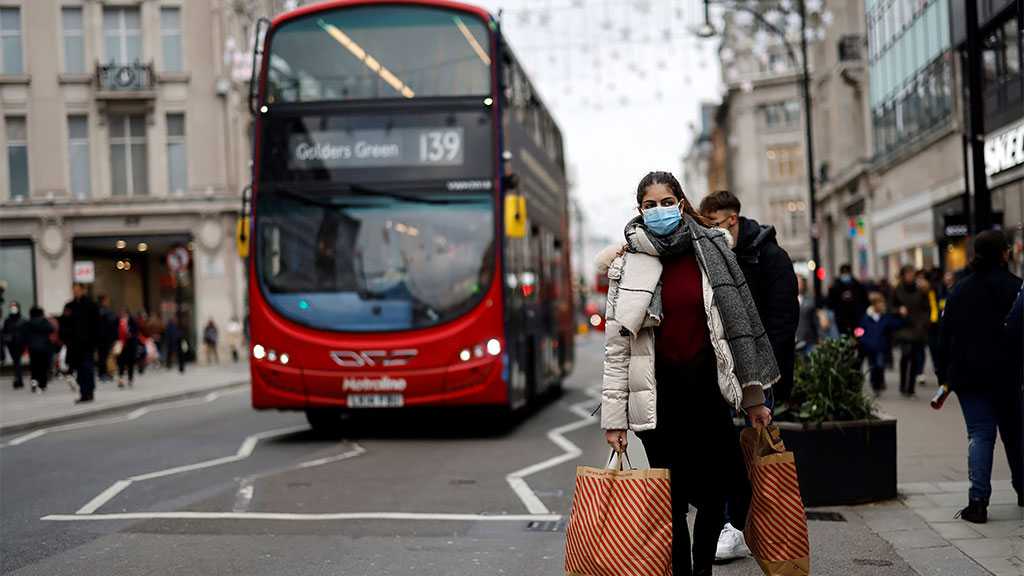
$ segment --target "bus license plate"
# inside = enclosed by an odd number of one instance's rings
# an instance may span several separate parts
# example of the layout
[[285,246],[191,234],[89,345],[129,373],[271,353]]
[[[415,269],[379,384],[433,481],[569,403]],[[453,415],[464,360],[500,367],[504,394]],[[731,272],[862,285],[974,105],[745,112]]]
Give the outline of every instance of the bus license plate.
[[347,398],[348,407],[353,408],[398,408],[404,406],[404,396],[401,394],[350,394]]

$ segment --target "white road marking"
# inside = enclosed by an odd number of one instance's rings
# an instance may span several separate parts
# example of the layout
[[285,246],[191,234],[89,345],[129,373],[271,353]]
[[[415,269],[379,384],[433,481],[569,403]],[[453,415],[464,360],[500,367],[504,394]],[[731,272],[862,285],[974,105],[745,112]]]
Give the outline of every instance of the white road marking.
[[81,515],[86,515],[91,514],[107,502],[132,484],[131,480],[119,480],[91,500],[77,511],[76,514]]
[[233,508],[233,513],[241,513],[247,511],[254,495],[254,487],[252,483],[244,480],[237,494]]
[[258,441],[269,438],[308,429],[307,424],[272,430],[250,435],[245,439],[235,455],[223,457],[183,466],[179,466],[150,473],[130,477],[116,482],[94,498],[79,510],[77,514],[90,514],[108,502],[133,483],[171,475],[239,461],[248,458],[252,453]]
[[366,452],[366,449],[358,444],[353,444],[353,449],[349,451],[336,455],[303,462],[294,467],[297,469],[302,469],[319,466],[335,462],[349,459],[360,455]]
[[600,399],[600,394],[595,387],[585,391],[589,399],[575,404],[570,407],[570,411],[579,416],[580,420],[554,428],[548,432],[547,436],[553,443],[564,451],[563,455],[556,456],[511,473],[506,476],[506,481],[523,503],[531,514],[538,515],[548,514],[551,512],[525,481],[525,477],[575,459],[582,455],[582,450],[576,445],[565,437],[564,434],[593,424],[597,422],[597,418],[586,409],[586,405],[592,403],[593,399]]
[[369,520],[452,521],[541,522],[558,521],[563,517],[558,514],[535,514],[503,515],[444,513],[367,512],[363,513],[322,513],[318,514],[251,512],[198,512],[180,511],[178,512],[155,512],[92,514],[83,515],[73,514],[54,514],[40,518],[46,521],[93,521],[175,519],[196,520],[221,520],[225,519],[244,520],[330,521],[335,520]]
[[211,392],[198,399],[189,399],[153,406],[139,408],[123,415],[84,421],[49,427],[45,427],[12,439],[4,444],[0,444],[0,447],[17,446],[29,441],[51,433],[83,429],[104,425],[126,422],[135,420],[147,414],[172,409],[208,403],[226,395],[237,393],[244,391],[244,387],[241,388]]

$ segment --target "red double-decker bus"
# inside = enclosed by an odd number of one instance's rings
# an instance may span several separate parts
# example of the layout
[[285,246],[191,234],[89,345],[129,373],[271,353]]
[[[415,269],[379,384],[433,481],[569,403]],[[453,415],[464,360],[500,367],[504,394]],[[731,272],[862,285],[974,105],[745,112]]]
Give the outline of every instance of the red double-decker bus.
[[256,118],[251,214],[253,247],[249,256],[252,403],[256,409],[305,410],[314,428],[334,428],[345,410],[446,406],[483,406],[517,410],[560,384],[573,366],[573,321],[566,181],[561,133],[500,32],[499,22],[484,10],[456,2],[352,0],[320,3],[283,14],[270,23],[258,52],[256,91],[251,102]]

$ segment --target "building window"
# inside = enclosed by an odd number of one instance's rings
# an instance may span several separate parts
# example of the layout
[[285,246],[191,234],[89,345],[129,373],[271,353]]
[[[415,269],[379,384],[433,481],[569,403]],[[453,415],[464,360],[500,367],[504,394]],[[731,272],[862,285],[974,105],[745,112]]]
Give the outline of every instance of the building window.
[[29,193],[29,181],[27,135],[26,119],[22,117],[13,117],[6,117],[7,158],[10,198],[26,198]]
[[30,308],[33,304],[37,303],[36,294],[33,245],[31,240],[0,239],[0,285],[5,286],[3,296],[7,303],[18,302],[23,310],[22,315],[26,315],[24,311]]
[[23,64],[21,40],[21,33],[20,10],[16,7],[5,7],[0,9],[0,67],[0,73],[11,75],[23,74]]
[[167,149],[168,171],[168,191],[174,193],[182,193],[188,190],[187,173],[187,160],[185,136],[185,122],[183,113],[167,114]]
[[177,7],[162,7],[160,11],[161,38],[162,44],[163,70],[173,72],[179,72],[183,70],[181,20],[181,10]]
[[89,197],[91,188],[90,183],[90,163],[89,152],[88,119],[85,115],[68,116],[68,128],[69,140],[68,146],[70,189],[73,196],[80,199]]
[[795,100],[789,100],[785,101],[762,105],[760,109],[763,123],[765,127],[771,129],[792,127],[798,124],[800,120],[801,107],[799,102]]
[[64,51],[64,72],[71,74],[85,74],[85,58],[82,7],[63,7],[61,12],[62,18],[63,47]]
[[138,8],[105,8],[103,15],[104,20],[105,60],[113,63],[126,64],[141,61],[142,57],[141,44],[141,28],[140,13]]
[[112,194],[116,196],[131,196],[147,194],[148,180],[145,117],[141,115],[113,115],[109,121],[112,186]]
[[766,151],[767,168],[768,180],[777,182],[793,180],[801,176],[802,152],[799,145],[778,145],[768,147]]

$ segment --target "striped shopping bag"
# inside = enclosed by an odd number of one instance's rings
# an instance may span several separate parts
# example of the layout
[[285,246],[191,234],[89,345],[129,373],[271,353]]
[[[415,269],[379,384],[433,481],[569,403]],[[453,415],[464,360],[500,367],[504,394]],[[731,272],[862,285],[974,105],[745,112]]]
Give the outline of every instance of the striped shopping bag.
[[573,501],[566,539],[565,572],[566,576],[671,576],[671,553],[672,531],[670,481],[668,469],[623,470],[620,455],[616,467],[607,468],[578,467]]
[[766,576],[808,576],[810,572],[810,551],[805,511],[801,498],[796,466],[793,453],[786,451],[777,426],[744,429],[741,433],[741,443],[752,488],[752,499],[744,533],[747,545]]

